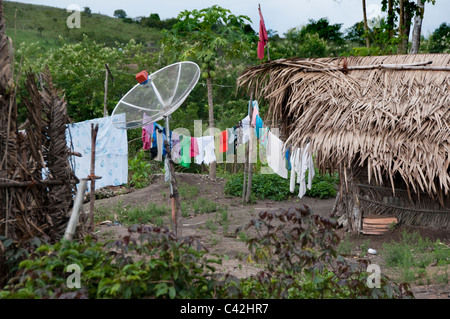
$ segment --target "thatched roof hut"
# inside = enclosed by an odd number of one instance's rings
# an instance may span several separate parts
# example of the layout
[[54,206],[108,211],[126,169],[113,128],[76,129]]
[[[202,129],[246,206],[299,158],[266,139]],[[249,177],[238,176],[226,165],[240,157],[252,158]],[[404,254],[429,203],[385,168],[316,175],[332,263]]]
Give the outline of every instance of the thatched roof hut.
[[238,81],[238,86],[254,90],[256,95],[269,102],[269,113],[266,120],[273,123],[280,123],[287,145],[303,146],[310,141],[315,157],[316,163],[322,171],[329,169],[340,171],[341,184],[337,203],[341,214],[347,214],[352,230],[360,230],[362,214],[396,214],[401,222],[418,225],[450,229],[450,54],[429,54],[364,57],[308,59],[281,59],[246,69]]

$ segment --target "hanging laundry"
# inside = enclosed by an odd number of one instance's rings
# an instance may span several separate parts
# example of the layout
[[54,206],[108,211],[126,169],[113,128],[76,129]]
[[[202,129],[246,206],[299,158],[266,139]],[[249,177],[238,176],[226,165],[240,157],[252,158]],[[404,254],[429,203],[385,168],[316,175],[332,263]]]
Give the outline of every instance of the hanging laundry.
[[220,132],[220,145],[219,149],[221,153],[223,153],[227,151],[228,147],[228,130],[227,130]]
[[[314,167],[313,159],[309,149],[309,144],[307,144],[305,148],[298,150],[300,151],[299,156],[299,163],[300,164],[296,165],[298,176],[296,182],[300,184],[299,193],[298,197],[302,198],[306,193],[307,188],[311,190],[312,184],[312,180],[315,174]],[[306,185],[306,171],[309,170],[308,175],[308,185]]]
[[[310,191],[312,187],[312,182],[315,175],[315,171],[314,162],[312,154],[312,152],[310,151],[307,156],[308,156],[308,184],[307,186]],[[308,145],[309,147],[309,144]]]
[[[91,124],[98,124],[99,126],[96,143],[95,162],[95,174],[103,178],[96,181],[95,186],[96,189],[111,185],[116,186],[128,183],[128,152],[127,131],[117,128],[112,124],[115,122],[125,122],[125,114],[117,114],[112,116],[99,118],[72,124],[66,125],[66,138],[67,146],[75,152],[81,153],[83,157],[72,156],[74,167],[74,172],[78,179],[86,178],[90,174],[91,156]],[[87,183],[88,191],[90,190],[90,183]]]
[[203,141],[205,143],[206,141],[206,145],[204,145],[204,150],[205,154],[204,157],[203,162],[208,165],[214,162],[216,162],[215,147],[214,140],[214,136],[206,136]]
[[181,156],[181,150],[180,135],[176,133],[172,132],[171,137],[172,135],[172,144],[171,157],[174,162],[178,164],[180,162]]
[[151,149],[152,145],[152,141],[151,134],[150,135],[144,127],[142,130],[142,136],[143,148],[144,150],[148,150]]
[[149,135],[152,135],[153,133],[154,127],[154,123],[152,122],[149,123],[148,121],[152,120],[151,119],[146,113],[144,113],[143,118],[143,125],[144,123],[143,129],[145,129]]
[[242,125],[242,143],[240,144],[244,144],[248,142],[250,138],[250,118],[248,115],[241,121]]
[[258,115],[256,115],[255,126],[255,128],[257,139],[260,139],[263,128],[263,122],[260,116]]
[[254,101],[253,102],[252,117],[251,126],[255,127],[256,125],[256,117],[259,116],[259,107],[257,102],[256,100]]
[[235,153],[235,143],[236,139],[235,128],[229,128],[228,131],[227,149],[226,153],[227,157],[227,162],[228,160],[228,156],[233,156]]
[[197,140],[199,151],[198,155],[196,156],[194,160],[196,164],[200,165],[203,163],[204,155],[204,148],[203,137],[198,137]]
[[143,119],[143,124],[145,124],[142,129],[142,133],[143,149],[147,150],[151,149],[152,145],[152,137],[154,128],[154,124],[152,123],[146,123],[148,122],[150,117],[145,113],[144,112]]
[[191,167],[190,166],[191,160],[191,139],[189,136],[185,136],[181,135],[181,142],[180,140],[181,148],[181,165],[187,168]]
[[299,159],[300,149],[298,148],[293,148],[290,156],[291,166],[290,186],[290,192],[294,194],[296,182],[296,174],[298,174],[300,170],[297,166],[300,165],[300,157]]
[[196,137],[191,137],[191,152],[190,156],[192,157],[196,157],[199,153],[199,151],[197,139]]
[[157,151],[157,155],[155,159],[157,161],[162,161],[163,153],[163,134],[161,130],[156,130],[156,137]]
[[287,170],[291,170],[290,153],[290,147],[286,149],[285,154],[285,165]]
[[267,148],[268,137],[269,129],[268,127],[263,127],[261,136],[260,137],[260,145],[261,145],[266,148]]
[[[151,152],[155,154],[156,160],[162,160],[162,156],[166,155],[165,147],[164,146],[164,142],[166,139],[165,128],[156,123],[154,123],[154,129],[152,137],[153,140]],[[157,133],[160,132],[162,137],[162,142],[158,143]],[[159,154],[160,150],[161,152],[160,156]],[[161,159],[159,159],[160,157],[161,155]]]
[[205,136],[197,138],[197,140],[199,149],[199,153],[197,157],[195,159],[196,164],[200,165],[200,164],[204,163],[208,165],[211,163],[216,161],[215,151],[214,140],[214,136]]
[[287,170],[285,164],[285,155],[283,152],[283,142],[279,138],[269,131],[268,135],[267,154],[267,162],[274,172],[283,178],[287,178]]
[[242,126],[238,126],[236,129],[236,133],[237,145],[239,145],[244,144],[243,139],[243,130]]
[[218,163],[222,163],[223,161],[223,154],[220,150],[221,146],[221,133],[218,133],[214,135],[214,151],[217,164]]

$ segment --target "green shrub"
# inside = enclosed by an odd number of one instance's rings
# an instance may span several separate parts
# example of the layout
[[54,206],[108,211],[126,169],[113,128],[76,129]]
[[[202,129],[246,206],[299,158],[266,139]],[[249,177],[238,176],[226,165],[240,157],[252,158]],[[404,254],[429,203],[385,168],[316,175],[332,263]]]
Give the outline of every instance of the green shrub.
[[110,220],[119,222],[127,226],[134,224],[153,224],[158,226],[162,226],[162,217],[167,216],[171,209],[168,205],[158,205],[152,202],[151,202],[146,206],[139,206],[131,207],[128,205],[124,206],[122,200],[118,204],[111,208],[105,207],[98,207],[95,214],[96,218],[96,221]]
[[336,196],[336,192],[335,185],[325,181],[319,181],[321,182],[313,183],[311,189],[312,190],[307,189],[306,196],[323,199],[331,198]]
[[[30,257],[20,263],[19,270],[0,293],[1,299],[80,298],[112,298],[117,299],[140,298],[188,298],[192,299],[225,298],[268,298],[398,298],[411,296],[407,285],[397,285],[381,274],[381,288],[371,288],[367,286],[367,261],[363,260],[351,264],[335,252],[340,239],[335,232],[336,222],[317,215],[313,215],[307,206],[273,212],[261,212],[258,219],[254,219],[248,224],[236,231],[241,234],[253,227],[256,231],[253,237],[245,236],[252,258],[264,266],[264,270],[247,278],[239,279],[228,274],[216,273],[215,265],[221,264],[221,259],[207,252],[197,238],[187,237],[178,238],[166,228],[134,225],[128,228],[129,234],[121,239],[104,244],[96,243],[89,236],[82,242],[62,241],[53,245],[42,245],[32,253]],[[80,267],[80,290],[68,288],[69,271],[68,266],[74,264]],[[218,242],[211,236],[213,245]]]
[[140,150],[134,158],[129,158],[129,169],[131,176],[129,184],[134,187],[139,189],[140,188],[144,188],[150,184],[149,178],[151,174],[151,165],[145,158],[145,154],[144,150]]
[[[0,293],[1,299],[82,298],[113,298],[118,299],[141,298],[209,298],[226,296],[225,284],[215,277],[215,264],[219,264],[220,260],[206,256],[206,251],[197,239],[190,237],[176,238],[167,229],[148,227],[133,226],[129,228],[130,235],[134,233],[139,235],[138,240],[132,240],[130,236],[126,236],[121,240],[110,242],[106,245],[98,243],[87,237],[83,243],[62,241],[54,245],[43,245],[28,259],[20,262],[20,273],[8,283]],[[66,270],[71,263],[81,267],[81,289],[72,289],[67,287],[67,280],[71,273]]]
[[194,185],[190,185],[184,182],[182,184],[178,186],[178,188],[179,194],[182,199],[190,199],[194,198],[198,195],[200,190],[199,189],[198,187]]
[[191,208],[193,209],[194,213],[201,213],[199,214],[215,212],[219,210],[220,209],[220,205],[215,202],[208,200],[204,198],[200,197],[192,203]]
[[246,225],[238,229],[237,233],[250,229],[256,234],[247,241],[248,246],[254,260],[264,265],[264,269],[254,276],[244,279],[242,283],[242,290],[244,298],[348,298],[396,298],[411,297],[412,293],[408,290],[408,286],[404,284],[397,285],[384,275],[380,273],[380,287],[371,288],[366,284],[369,277],[367,270],[368,260],[361,259],[351,263],[337,253],[340,238],[336,233],[337,221],[313,214],[308,206],[302,204],[300,207],[283,210],[261,212],[258,219],[254,219]]
[[441,241],[432,242],[427,238],[422,238],[418,232],[410,232],[404,231],[399,241],[397,242],[387,243],[383,244],[383,248],[382,252],[385,257],[386,265],[391,268],[396,272],[400,279],[406,282],[413,282],[421,278],[421,275],[424,271],[431,263],[435,262],[436,265],[443,266],[450,264],[450,247],[440,242]]
[[26,241],[20,242],[11,238],[0,235],[0,289],[11,278],[11,274],[13,274],[18,270],[20,262],[28,257],[32,252],[43,244],[44,240],[36,237],[34,237]]
[[[252,196],[261,199],[269,199],[277,201],[281,201],[293,196],[299,192],[299,186],[297,183],[293,194],[290,191],[290,179],[285,179],[276,174],[254,174],[252,180]],[[311,190],[307,189],[306,196],[324,199],[336,196],[336,186],[339,181],[337,174],[331,175],[327,174],[321,175],[316,168],[315,175],[312,184]],[[242,197],[243,183],[243,174],[237,174],[228,179],[225,186],[225,194],[231,196]]]

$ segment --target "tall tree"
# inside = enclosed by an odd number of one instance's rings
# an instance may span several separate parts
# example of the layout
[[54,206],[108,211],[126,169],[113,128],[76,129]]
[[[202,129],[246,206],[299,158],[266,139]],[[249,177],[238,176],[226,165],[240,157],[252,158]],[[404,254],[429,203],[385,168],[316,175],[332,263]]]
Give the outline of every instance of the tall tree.
[[122,19],[126,18],[127,16],[126,12],[122,9],[118,9],[114,11],[114,17]]
[[442,23],[431,35],[429,38],[429,52],[432,53],[450,53],[450,23]]
[[404,40],[406,36],[405,17],[405,3],[410,1],[406,0],[399,0],[399,38],[400,40],[398,48],[398,52],[401,53],[406,53],[407,47],[405,47],[405,42]]
[[387,28],[386,26],[388,38],[389,43],[394,37],[396,27],[395,23],[397,20],[397,18],[395,10],[397,8],[398,2],[400,0],[382,0],[381,5],[382,3],[382,10],[383,12],[387,12],[386,22]]
[[368,25],[367,16],[366,5],[366,1],[364,0],[362,0],[363,11],[364,27],[365,32],[366,46],[369,50],[370,46],[369,29]]
[[414,25],[412,37],[412,47],[410,53],[413,54],[417,54],[419,51],[420,45],[420,41],[422,25],[422,24],[424,13],[425,0],[417,0],[417,10],[414,19]]
[[[170,31],[164,32],[164,37],[162,41],[164,53],[166,55],[172,55],[172,59],[191,59],[202,64],[203,73],[207,83],[207,88],[209,115],[209,126],[212,131],[215,126],[214,117],[213,84],[213,79],[216,73],[212,70],[216,64],[222,64],[228,68],[232,67],[231,62],[234,58],[239,57],[242,61],[248,56],[252,43],[256,42],[257,38],[253,31],[249,33],[246,27],[246,22],[252,23],[250,18],[242,15],[238,16],[231,14],[230,10],[225,9],[215,4],[214,6],[200,10],[184,11],[179,14],[177,18],[178,22],[174,25]],[[216,180],[216,162],[210,164],[210,178]]]
[[414,26],[412,38],[412,43],[411,54],[415,54],[419,52],[421,37],[422,24],[424,16],[425,8],[425,3],[428,2],[434,5],[435,4],[435,0],[417,0],[417,1],[414,20]]
[[390,41],[394,35],[394,25],[395,21],[394,4],[394,0],[388,0],[388,9],[387,7],[388,13],[387,21],[388,27],[388,37]]
[[[412,18],[413,18],[417,11],[417,4],[409,0],[399,0],[399,10],[398,8],[399,16],[399,31],[398,36],[399,40],[398,49],[398,53],[403,54],[407,54],[408,52],[409,37],[411,29],[412,22]],[[424,0],[427,1],[435,1],[433,0]]]

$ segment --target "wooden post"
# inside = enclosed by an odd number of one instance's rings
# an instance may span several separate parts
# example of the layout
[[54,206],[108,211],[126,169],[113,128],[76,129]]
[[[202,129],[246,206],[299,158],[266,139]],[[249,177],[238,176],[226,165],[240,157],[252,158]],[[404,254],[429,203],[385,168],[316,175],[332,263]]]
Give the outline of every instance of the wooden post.
[[243,187],[242,200],[245,201],[246,197],[246,193],[247,187],[246,189],[247,167],[248,149],[248,145],[245,145],[244,165],[244,172],[243,183]]
[[[340,172],[340,176],[344,176],[344,181],[340,181],[346,185],[341,185],[341,190],[339,194],[340,195],[339,202],[336,202],[337,205],[342,205],[343,215],[345,215],[348,223],[349,230],[354,233],[360,233],[362,224],[362,217],[363,213],[360,208],[360,203],[358,197],[358,189],[357,184],[356,177],[358,173],[354,167],[347,167],[345,164]],[[338,210],[340,209],[336,208]]]
[[107,117],[108,116],[107,107],[107,100],[108,82],[108,72],[106,69],[105,74],[105,81],[104,88],[105,86],[104,92],[105,90],[104,97],[104,108],[103,117]]
[[104,102],[104,109],[103,116],[106,117],[108,116],[107,106],[107,102],[108,84],[108,75],[110,76],[113,82],[114,82],[114,78],[108,66],[108,64],[105,64],[106,69],[105,74],[105,85]]
[[92,122],[91,127],[91,158],[90,175],[89,177],[91,181],[90,198],[90,216],[89,221],[90,219],[89,225],[91,231],[93,232],[94,230],[94,220],[95,198],[95,157],[96,141],[98,130],[98,124],[94,125]]
[[75,199],[74,204],[66,230],[64,235],[64,239],[71,241],[73,238],[77,226],[82,205],[83,205],[83,201],[85,192],[87,187],[87,179],[81,179]]
[[182,237],[182,230],[180,226],[181,212],[181,204],[177,184],[175,173],[174,164],[171,155],[170,144],[166,138],[164,145],[166,152],[166,161],[167,159],[169,164],[170,178],[171,192],[172,216],[173,228],[174,232],[177,237]]
[[251,92],[250,99],[249,115],[250,119],[249,136],[248,149],[247,158],[248,164],[248,168],[247,170],[248,172],[247,189],[245,197],[245,202],[250,202],[251,191],[252,183],[252,164],[250,150],[252,153],[254,152],[253,137],[254,132],[251,123],[252,118],[253,114],[253,92]]

